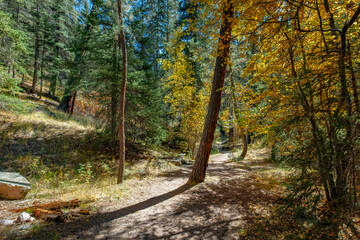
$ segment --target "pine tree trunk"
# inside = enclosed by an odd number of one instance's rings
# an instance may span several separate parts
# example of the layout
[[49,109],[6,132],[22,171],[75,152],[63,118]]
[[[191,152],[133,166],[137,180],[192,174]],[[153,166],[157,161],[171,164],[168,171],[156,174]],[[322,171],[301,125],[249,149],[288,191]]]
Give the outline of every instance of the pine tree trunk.
[[125,99],[126,93],[127,71],[127,62],[126,43],[122,17],[123,19],[122,10],[122,4],[121,0],[117,0],[118,7],[118,11],[119,23],[121,27],[119,39],[120,46],[122,50],[122,62],[123,66],[121,90],[120,99],[120,109],[119,118],[120,122],[119,127],[119,165],[117,182],[118,184],[123,182],[124,175],[125,153],[125,131],[124,127],[125,121]]
[[57,75],[53,77],[50,84],[49,91],[49,95],[53,98],[55,98],[56,94],[56,88],[57,84],[58,74],[55,74]]
[[45,43],[43,43],[42,55],[41,60],[41,73],[40,88],[39,96],[40,100],[42,98],[43,86],[43,76],[44,72],[43,71],[44,67],[44,63],[45,47]]
[[[75,88],[79,81],[79,76],[70,76],[66,84],[65,90],[62,98],[59,104],[58,109],[63,111],[64,112],[69,113],[71,112],[72,100],[74,96],[75,92],[73,89]],[[77,55],[75,57],[75,62],[78,62],[77,58],[81,58],[79,57],[81,56]]]
[[224,82],[229,53],[231,37],[232,24],[229,19],[232,19],[234,10],[231,2],[225,1],[223,8],[221,29],[220,30],[220,36],[218,46],[215,69],[213,78],[211,95],[202,136],[199,149],[196,156],[195,163],[188,181],[189,184],[196,184],[204,181],[209,158],[211,150],[217,123],[221,101],[222,89]]
[[[56,90],[58,78],[59,76],[59,72],[58,74],[57,70],[54,76],[52,76],[49,89],[49,94],[54,100],[56,96]],[[60,49],[58,45],[56,43],[58,42],[56,39],[55,45],[55,58],[58,58],[60,54]],[[59,31],[59,28],[56,30]]]
[[74,110],[75,103],[77,92],[76,90],[72,96],[71,102],[70,115],[72,115]]
[[37,17],[36,15],[37,20],[35,32],[35,46],[34,53],[35,51],[34,60],[34,64],[33,81],[32,86],[31,93],[35,93],[35,90],[38,78],[39,59],[39,16],[39,3],[40,2],[36,1],[36,11]]
[[[58,109],[64,111],[62,112],[70,113],[70,108],[74,92],[72,92],[70,93],[64,94],[62,98],[58,107]],[[69,87],[69,84],[68,85]],[[66,89],[65,90],[66,92]]]

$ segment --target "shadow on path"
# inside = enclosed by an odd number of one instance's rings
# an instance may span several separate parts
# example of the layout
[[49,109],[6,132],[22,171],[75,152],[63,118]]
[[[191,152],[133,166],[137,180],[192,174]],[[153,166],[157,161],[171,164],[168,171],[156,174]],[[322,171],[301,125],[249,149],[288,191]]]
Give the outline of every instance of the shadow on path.
[[255,204],[264,204],[274,201],[274,197],[265,192],[256,184],[256,180],[252,178],[244,178],[240,177],[235,179],[221,181],[217,183],[208,182],[199,185],[182,194],[180,200],[178,197],[162,203],[154,207],[146,201],[139,204],[142,207],[149,204],[149,208],[143,212],[135,212],[131,215],[127,216],[129,213],[126,208],[108,213],[99,214],[100,223],[93,223],[94,227],[82,226],[84,231],[79,231],[75,233],[67,233],[64,237],[67,239],[117,239],[128,240],[132,239],[141,240],[174,239],[178,240],[183,239],[204,239],[208,240],[239,239],[239,229],[250,223],[252,219],[259,217],[258,213],[252,206]]
[[[267,199],[268,197],[259,190],[254,183],[252,178],[244,177],[243,172],[232,165],[225,164],[228,154],[220,154],[209,164],[208,175],[218,177],[219,181],[210,181],[200,184],[195,187],[185,184],[173,190],[130,206],[125,207],[112,211],[98,213],[86,220],[80,219],[60,224],[54,224],[42,228],[40,233],[34,234],[30,239],[49,239],[49,235],[43,236],[46,232],[58,233],[62,239],[163,239],[237,239],[239,225],[244,222],[249,203],[256,199]],[[161,186],[171,183],[170,188],[185,182],[192,167],[185,167],[174,172],[160,176],[154,183],[161,191]],[[155,189],[148,189],[149,196]]]
[[82,234],[82,231],[87,230],[91,230],[92,227],[96,233],[96,229],[100,229],[103,225],[113,220],[121,218],[134,213],[151,207],[167,200],[176,196],[177,195],[182,193],[193,187],[193,185],[185,184],[176,189],[161,195],[154,197],[142,202],[123,208],[114,211],[108,212],[98,213],[92,216],[84,222],[84,219],[78,219],[74,221],[65,223],[59,224],[55,226],[51,225],[46,227],[41,231],[26,239],[48,239],[48,234],[43,235],[44,232],[53,231],[60,233],[62,237],[74,236],[79,235],[79,238]]
[[[179,194],[180,194],[193,187],[194,186],[187,184],[185,184],[170,192],[154,197],[142,202],[117,210],[114,211],[97,214],[89,220],[90,225],[92,223],[97,224],[99,223],[98,219],[100,219],[100,223],[105,223],[128,215],[145,209],[151,207],[169,199]],[[101,218],[98,218],[98,215],[101,215]]]

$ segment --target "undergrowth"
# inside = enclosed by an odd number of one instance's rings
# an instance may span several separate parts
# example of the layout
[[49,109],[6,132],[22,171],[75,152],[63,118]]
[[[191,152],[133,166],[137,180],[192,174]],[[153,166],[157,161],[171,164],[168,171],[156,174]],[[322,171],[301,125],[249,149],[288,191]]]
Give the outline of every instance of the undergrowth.
[[[0,147],[1,161],[0,170],[16,171],[27,177],[31,184],[32,189],[26,198],[33,199],[43,198],[56,199],[69,199],[73,198],[86,199],[94,199],[111,196],[118,199],[127,185],[116,185],[116,179],[117,159],[108,135],[102,131],[101,125],[88,117],[68,115],[53,108],[45,106],[39,101],[18,98],[13,96],[0,93]],[[137,148],[133,154],[130,145],[127,153],[132,154],[131,161],[126,164],[125,173],[125,180],[135,180],[153,176],[164,170],[173,167],[166,161],[162,161],[150,153],[139,157]]]
[[30,101],[25,101],[11,95],[4,94],[3,92],[0,92],[0,110],[17,114],[27,114],[31,113],[33,109],[37,106],[37,104]]
[[249,215],[243,228],[239,229],[239,233],[240,239],[265,240],[332,240],[337,239],[341,240],[360,239],[360,234],[359,230],[360,222],[360,211],[356,211],[349,213],[325,201],[321,189],[315,188],[313,184],[307,184],[300,171],[295,171],[290,168],[285,167],[271,158],[264,158],[250,152],[246,159],[237,163],[245,169],[251,170],[251,174],[257,189],[260,189],[268,197],[260,199],[255,199],[250,207]]
[[[127,187],[127,181],[122,185],[116,184],[116,167],[117,163],[116,159],[105,159],[76,164],[72,164],[64,167],[57,167],[45,165],[40,159],[36,157],[27,156],[21,159],[24,167],[19,171],[27,176],[31,182],[33,190],[29,193],[28,198],[42,198],[71,199],[75,198],[82,199],[90,199],[95,200],[101,198],[111,197],[113,199],[118,199],[122,196],[123,192]],[[150,161],[144,160],[131,165],[126,163],[125,170],[125,180],[138,181],[156,176],[161,172],[175,168],[169,162],[157,160]]]

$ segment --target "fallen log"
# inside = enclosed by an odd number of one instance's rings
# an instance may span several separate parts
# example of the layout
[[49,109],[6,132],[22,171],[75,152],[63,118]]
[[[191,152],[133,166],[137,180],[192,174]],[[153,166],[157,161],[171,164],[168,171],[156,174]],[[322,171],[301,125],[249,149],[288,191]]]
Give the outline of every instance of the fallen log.
[[35,204],[32,206],[24,208],[18,209],[12,209],[8,211],[16,212],[20,212],[33,211],[36,209],[49,210],[59,210],[63,208],[75,208],[80,206],[81,201],[77,199],[73,199],[75,200],[67,201],[55,201],[50,203],[44,204]]
[[69,201],[56,201],[49,203],[41,204],[34,202],[34,205],[24,208],[18,209],[14,209],[8,210],[14,212],[28,212],[37,219],[45,221],[51,221],[60,222],[69,221],[81,217],[85,215],[90,215],[90,211],[84,209],[72,210],[63,211],[63,209],[68,208],[75,208],[79,207],[82,202],[77,199]]
[[60,210],[53,211],[49,210],[45,210],[40,208],[36,208],[35,210],[34,208],[33,214],[36,218],[41,219],[47,221],[57,221],[59,222],[64,220],[64,215],[62,211]]

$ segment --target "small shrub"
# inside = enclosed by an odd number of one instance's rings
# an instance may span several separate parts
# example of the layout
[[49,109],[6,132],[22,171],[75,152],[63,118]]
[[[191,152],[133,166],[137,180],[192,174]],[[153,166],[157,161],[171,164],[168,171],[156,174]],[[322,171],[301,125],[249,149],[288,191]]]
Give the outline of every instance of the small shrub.
[[81,182],[89,183],[93,176],[92,176],[93,174],[92,167],[91,163],[87,162],[88,163],[81,163],[79,164],[79,168],[77,170],[78,177],[77,180]]
[[13,95],[21,90],[19,86],[18,86],[20,82],[20,79],[12,77],[10,73],[9,75],[6,70],[2,67],[0,67],[0,88],[8,89],[7,90],[11,93],[9,94]]
[[9,96],[1,92],[0,93],[0,110],[3,110],[7,112],[11,112],[19,114],[27,114],[32,112],[36,105],[32,103],[29,101],[24,101],[17,98],[13,96]]

